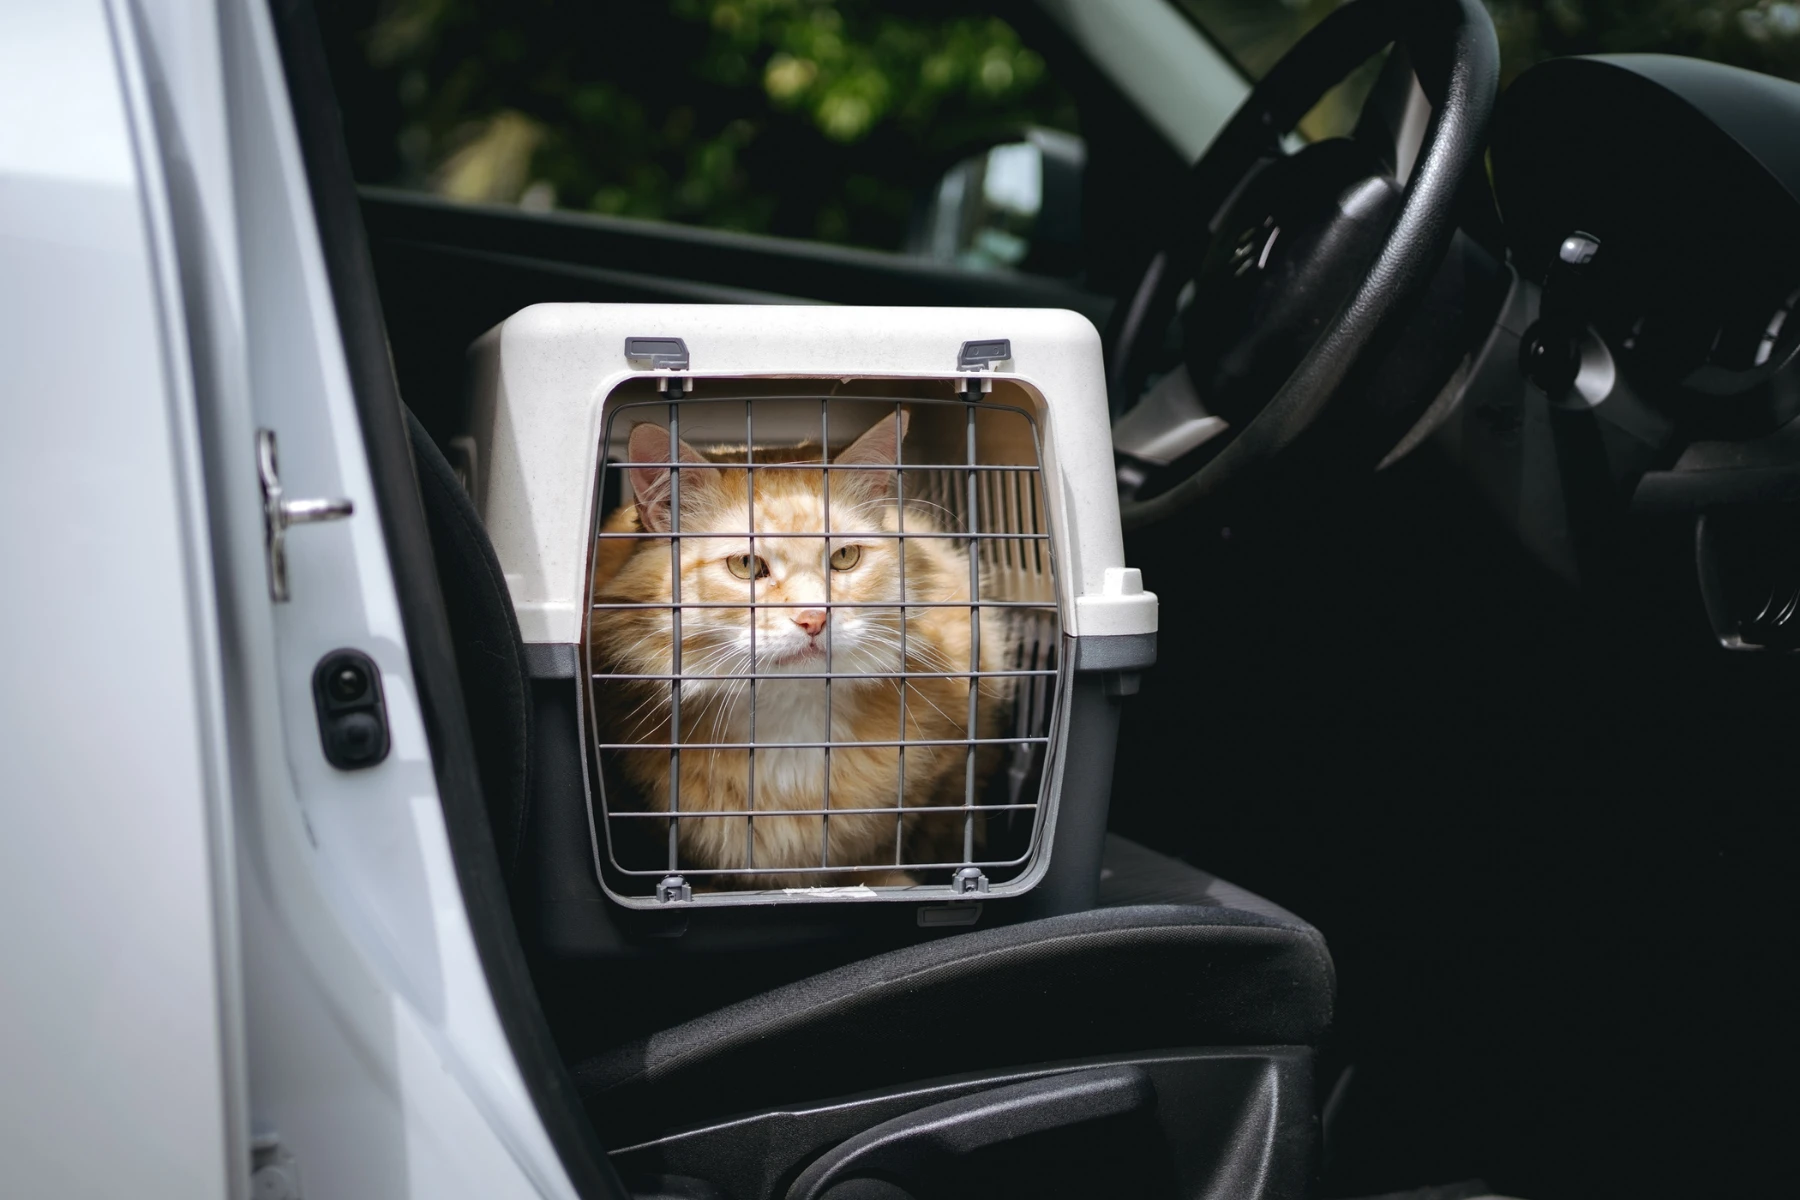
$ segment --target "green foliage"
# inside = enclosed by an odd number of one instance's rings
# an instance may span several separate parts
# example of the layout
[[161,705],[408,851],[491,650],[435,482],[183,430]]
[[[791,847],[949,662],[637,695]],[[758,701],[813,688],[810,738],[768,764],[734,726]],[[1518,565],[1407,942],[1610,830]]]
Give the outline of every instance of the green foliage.
[[921,141],[929,135],[931,121],[946,104],[1000,107],[1027,97],[1044,76],[1044,64],[1005,23],[990,17],[963,17],[930,21],[905,19],[879,11],[879,6],[842,0],[674,0],[674,12],[709,25],[714,34],[700,62],[701,75],[723,86],[744,86],[759,78],[767,100],[779,108],[804,112],[820,132],[834,141],[849,143],[864,139],[880,121],[892,120]]
[[373,13],[340,10],[326,14],[334,70],[348,107],[388,127],[349,131],[359,178],[428,188],[457,198],[562,207],[892,247],[901,241],[914,199],[960,151],[1031,123],[1073,128],[1073,106],[1007,23],[951,5],[898,5],[870,0],[666,0],[662,3],[577,5],[544,0],[482,5],[473,0],[394,0]]

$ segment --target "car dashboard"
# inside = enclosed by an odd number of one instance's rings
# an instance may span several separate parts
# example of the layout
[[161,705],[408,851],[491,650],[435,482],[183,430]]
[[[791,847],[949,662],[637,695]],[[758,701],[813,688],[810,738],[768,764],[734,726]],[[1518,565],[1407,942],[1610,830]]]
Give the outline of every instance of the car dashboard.
[[1800,85],[1708,62],[1656,54],[1554,59],[1525,72],[1506,91],[1496,117],[1489,166],[1515,280],[1489,337],[1455,382],[1462,395],[1434,435],[1537,559],[1586,588],[1619,576],[1621,546],[1648,522],[1697,518],[1696,568],[1712,631],[1727,648],[1791,648],[1800,577],[1789,580],[1787,502],[1800,496],[1800,322],[1792,317],[1800,286]]

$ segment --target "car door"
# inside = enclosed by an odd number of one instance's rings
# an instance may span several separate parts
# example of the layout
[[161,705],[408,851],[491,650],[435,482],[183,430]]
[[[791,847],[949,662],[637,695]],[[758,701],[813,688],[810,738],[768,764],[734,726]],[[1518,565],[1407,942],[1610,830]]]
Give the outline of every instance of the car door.
[[245,1194],[247,1143],[219,641],[208,614],[213,585],[188,363],[182,353],[160,166],[142,156],[146,131],[142,77],[118,68],[131,57],[132,35],[102,3],[0,6],[0,337],[8,431],[0,446],[3,671],[0,675],[0,798],[9,826],[0,848],[0,1014],[0,1192],[10,1196],[99,1195],[119,1189],[122,1168],[138,1195],[220,1198]]
[[[0,686],[0,788],[11,824],[3,856],[6,973],[0,987],[0,1194],[101,1195],[127,1188],[141,1196],[564,1196],[577,1194],[582,1160],[539,1115],[541,1055],[495,998],[509,961],[491,933],[493,905],[464,902],[464,852],[439,796],[456,803],[458,741],[433,714],[439,680],[407,574],[420,557],[394,530],[416,488],[358,418],[348,321],[336,304],[273,27],[297,6],[87,0],[77,5],[0,5],[0,290],[12,428],[0,453],[8,672]],[[335,762],[317,665],[351,652],[366,664],[385,721],[384,754]]]

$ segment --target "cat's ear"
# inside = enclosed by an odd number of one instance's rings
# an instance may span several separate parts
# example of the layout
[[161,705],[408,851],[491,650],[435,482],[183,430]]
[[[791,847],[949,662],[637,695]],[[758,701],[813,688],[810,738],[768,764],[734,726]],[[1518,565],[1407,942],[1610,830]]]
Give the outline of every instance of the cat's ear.
[[[835,459],[833,465],[853,465],[858,464],[891,465],[900,462],[899,452],[909,424],[910,415],[902,408],[895,415],[882,417]],[[860,470],[846,473],[839,477],[849,487],[873,497],[892,495],[894,488],[894,477],[886,472]]]
[[[667,532],[670,524],[671,471],[669,467],[634,467],[628,469],[640,524],[646,532]],[[639,463],[671,462],[670,437],[666,428],[650,423],[640,423],[632,429],[627,450],[628,461]],[[710,486],[714,481],[712,471],[683,471],[682,488]],[[678,440],[681,462],[705,462],[710,461],[684,441]]]

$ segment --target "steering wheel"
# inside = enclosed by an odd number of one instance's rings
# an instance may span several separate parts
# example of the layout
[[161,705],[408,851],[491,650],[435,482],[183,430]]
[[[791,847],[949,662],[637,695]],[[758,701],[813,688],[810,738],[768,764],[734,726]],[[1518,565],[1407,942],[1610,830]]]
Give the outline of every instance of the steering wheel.
[[[1410,317],[1445,256],[1456,230],[1459,191],[1481,161],[1498,88],[1499,58],[1494,27],[1479,0],[1357,0],[1334,11],[1298,42],[1263,78],[1191,170],[1182,211],[1199,222],[1173,231],[1134,290],[1116,333],[1109,383],[1114,398],[1138,398],[1179,306],[1184,363],[1115,424],[1123,518],[1128,529],[1158,519],[1251,477],[1290,446],[1330,408],[1361,361],[1376,359]],[[1395,49],[1350,138],[1329,139],[1286,154],[1281,138],[1338,82],[1391,43]],[[1177,478],[1148,499],[1136,496],[1147,475],[1174,465]],[[1189,453],[1216,434],[1226,435],[1222,447],[1184,475],[1180,469],[1201,455]],[[1420,139],[1413,77],[1431,113]]]

